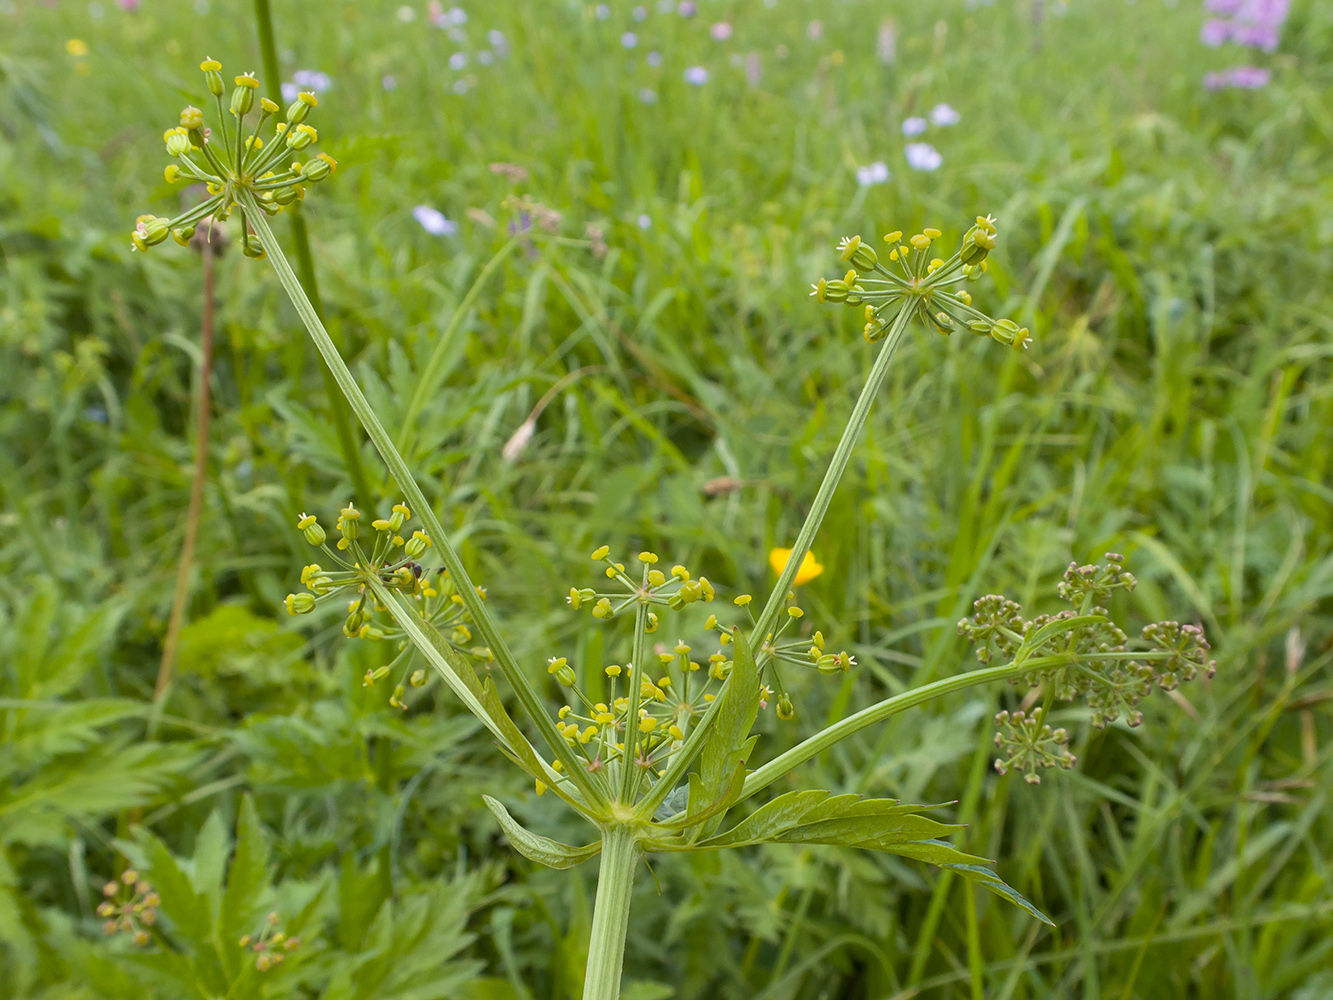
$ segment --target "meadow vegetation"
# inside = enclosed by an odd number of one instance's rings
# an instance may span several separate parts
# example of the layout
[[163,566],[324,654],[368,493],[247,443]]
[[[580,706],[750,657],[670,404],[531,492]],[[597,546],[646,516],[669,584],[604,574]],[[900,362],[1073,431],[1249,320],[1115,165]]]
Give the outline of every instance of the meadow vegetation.
[[[1191,0],[965,4],[712,0],[676,7],[499,1],[446,10],[421,4],[296,0],[273,5],[282,79],[319,91],[320,145],[339,167],[302,206],[327,328],[554,710],[548,656],[581,665],[626,660],[620,638],[566,603],[590,579],[588,552],[654,550],[707,575],[724,602],[772,586],[771,550],[791,545],[873,358],[858,313],[809,299],[810,282],[835,275],[837,238],[939,226],[950,249],[988,211],[1003,229],[977,300],[1033,330],[1026,353],[963,332],[907,336],[813,547],[823,571],[798,585],[800,603],[856,668],[786,676],[796,719],[758,714],[764,757],[885,696],[976,666],[956,626],[980,595],[1006,593],[1034,614],[1057,611],[1056,586],[1068,563],[1123,552],[1139,584],[1111,604],[1126,630],[1173,617],[1206,629],[1217,676],[1142,702],[1145,725],[1096,727],[1083,704],[1054,706],[1079,766],[1046,771],[1037,786],[995,773],[992,715],[1032,708],[1015,688],[972,688],[863,732],[808,764],[797,785],[936,804],[965,830],[952,837],[1054,920],[1053,928],[954,875],[891,855],[781,844],[652,858],[635,888],[624,998],[1324,997],[1333,993],[1333,383],[1332,11],[1313,0],[1294,4],[1264,87],[1208,89],[1229,57],[1199,42],[1203,12]],[[343,637],[343,613],[290,617],[282,606],[311,556],[296,521],[356,503],[378,517],[402,498],[368,442],[349,464],[320,362],[270,268],[231,248],[218,256],[207,473],[170,684],[158,685],[192,490],[203,296],[200,255],[175,247],[133,254],[127,232],[139,212],[177,213],[186,203],[163,178],[162,130],[186,103],[206,107],[198,60],[213,55],[231,72],[263,68],[250,3],[0,2],[0,691],[0,995],[21,998],[327,997],[520,999],[580,996],[596,865],[553,872],[514,853],[481,794],[554,841],[584,843],[587,832],[513,768],[442,684],[365,683],[392,655]],[[128,907],[126,933],[103,934],[103,904]],[[701,608],[691,634],[654,637],[706,644]]]

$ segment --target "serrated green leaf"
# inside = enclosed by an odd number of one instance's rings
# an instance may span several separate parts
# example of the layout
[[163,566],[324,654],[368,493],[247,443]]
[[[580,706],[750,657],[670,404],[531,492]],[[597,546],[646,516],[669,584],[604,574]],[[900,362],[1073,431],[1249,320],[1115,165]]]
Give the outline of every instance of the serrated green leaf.
[[211,932],[212,920],[206,900],[197,893],[188,876],[162,842],[150,834],[141,831],[140,837],[146,856],[149,879],[162,900],[162,910],[185,936],[197,942],[208,941]]
[[991,869],[971,864],[948,864],[943,867],[957,872],[967,879],[976,883],[1016,905],[1040,921],[1052,927],[1056,926],[1052,920],[1038,909],[1020,893],[1004,882]]
[[830,792],[823,790],[805,790],[786,793],[777,797],[765,804],[726,833],[712,838],[701,846],[716,847],[728,847],[760,842],[773,836],[782,830],[798,825],[813,807],[829,798]]
[[593,857],[601,851],[600,841],[580,847],[573,847],[530,832],[516,822],[501,803],[493,798],[483,795],[484,802],[497,819],[511,844],[518,852],[528,859],[555,869],[565,869],[573,867]]
[[877,815],[829,819],[801,825],[783,833],[777,838],[786,842],[857,846],[875,845],[874,850],[891,843],[934,839],[958,831],[962,826],[945,824],[921,815],[908,812],[884,813]]
[[[242,799],[237,825],[237,837],[232,860],[228,870],[227,885],[222,900],[218,931],[222,942],[233,941],[254,929],[250,925],[261,895],[266,886],[269,848],[252,796],[246,795]],[[240,960],[227,949],[222,954],[232,974],[236,971],[232,966]]]
[[989,863],[988,859],[969,854],[962,851],[945,841],[937,840],[925,840],[898,844],[884,848],[865,845],[866,849],[877,849],[939,866],[955,863],[983,865]]

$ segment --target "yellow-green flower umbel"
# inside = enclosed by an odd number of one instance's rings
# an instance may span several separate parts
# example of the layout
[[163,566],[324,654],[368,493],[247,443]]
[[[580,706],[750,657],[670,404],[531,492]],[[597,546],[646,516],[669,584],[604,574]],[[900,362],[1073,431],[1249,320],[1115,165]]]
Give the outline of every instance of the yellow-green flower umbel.
[[929,327],[946,336],[956,329],[966,329],[1022,351],[1032,342],[1028,330],[1007,319],[996,320],[972,306],[971,295],[958,284],[977,280],[987,270],[986,257],[996,245],[997,230],[993,218],[978,217],[957,251],[948,259],[931,256],[931,247],[942,234],[939,230],[928,228],[906,239],[900,230],[883,237],[889,248],[886,261],[858,236],[844,238],[838,246],[841,259],[851,267],[840,279],[821,279],[813,285],[811,295],[822,302],[838,302],[865,309],[864,338],[872,344],[884,337],[893,318],[903,309],[909,309]]
[[[304,196],[304,184],[321,182],[336,169],[336,161],[323,152],[303,160],[288,158],[318,142],[317,130],[303,123],[317,102],[314,93],[301,93],[282,115],[280,106],[266,98],[258,100],[258,116],[247,130],[247,120],[255,110],[255,94],[258,84],[252,73],[236,76],[228,103],[224,106],[225,87],[219,62],[207,58],[200,66],[217,107],[218,133],[205,126],[202,110],[188,105],[180,114],[179,125],[168,129],[163,136],[167,151],[175,160],[163,173],[168,182],[202,182],[210,197],[195,207],[171,220],[142,215],[131,235],[133,249],[142,252],[171,236],[179,243],[187,246],[197,224],[206,219],[225,220],[235,208],[241,212],[242,249],[246,256],[264,258],[265,249],[246,223],[246,207],[240,195],[248,194],[263,213],[273,215]],[[266,142],[262,132],[272,118],[272,133]]]

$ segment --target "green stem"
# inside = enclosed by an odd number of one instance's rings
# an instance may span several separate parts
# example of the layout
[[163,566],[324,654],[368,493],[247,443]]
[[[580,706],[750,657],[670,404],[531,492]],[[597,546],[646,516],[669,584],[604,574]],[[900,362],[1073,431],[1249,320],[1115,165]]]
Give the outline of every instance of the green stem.
[[523,707],[555,755],[562,759],[569,777],[594,807],[608,806],[606,794],[589,778],[582,762],[554,726],[544,704],[501,635],[495,621],[421,489],[346,366],[281,250],[269,225],[249,193],[240,194],[242,204],[252,210],[253,221],[279,279],[341,391],[385,463],[411,509],[417,513],[455,583],[462,600],[485,644],[489,647]]
[[884,700],[858,712],[825,729],[765,764],[747,776],[738,802],[754,795],[798,766],[860,730],[884,721],[894,715],[943,695],[975,685],[1005,679],[1045,668],[1068,664],[1069,656],[1029,657],[1021,662],[976,670],[930,683]]
[[583,1000],[618,1000],[632,895],[634,871],[641,853],[634,831],[626,826],[613,826],[603,832],[601,858],[584,983]]
[[826,514],[841,477],[849,461],[872,405],[883,384],[893,358],[915,311],[910,304],[904,304],[892,322],[883,345],[877,356],[804,522],[792,547],[792,552],[761,613],[751,634],[751,647],[760,651],[783,607],[798,570]]
[[[641,688],[646,669],[644,659],[647,654],[646,630],[647,626],[648,604],[641,600],[636,608],[632,654],[633,658],[629,666],[628,707],[625,719],[624,749],[621,756],[620,801],[627,803],[632,802],[637,785],[637,774],[634,764],[638,731],[638,722]],[[649,564],[643,564],[641,589],[647,589]]]
[[[364,498],[363,503],[372,504],[376,498],[370,487],[346,404],[338,390],[338,384],[327,366],[321,366],[321,374],[344,464],[350,479],[354,496]],[[260,50],[270,99],[281,106],[281,80],[269,0],[255,0],[255,17]],[[314,311],[321,320],[324,313],[315,273],[308,232],[299,204],[295,203],[288,209],[301,281],[312,301]],[[264,247],[267,252],[272,244],[271,240],[265,240]],[[280,138],[274,138],[275,144],[280,144]]]

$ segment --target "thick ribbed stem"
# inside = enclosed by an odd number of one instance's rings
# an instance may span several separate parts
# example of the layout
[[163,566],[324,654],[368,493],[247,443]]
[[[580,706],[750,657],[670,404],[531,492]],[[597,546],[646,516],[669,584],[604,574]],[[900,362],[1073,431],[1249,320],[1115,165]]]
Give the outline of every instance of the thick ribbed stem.
[[603,835],[601,859],[586,969],[583,1000],[618,1000],[619,995],[632,894],[634,872],[641,853],[634,831],[628,827],[616,826],[606,830]]

